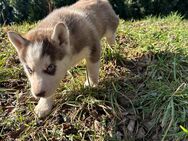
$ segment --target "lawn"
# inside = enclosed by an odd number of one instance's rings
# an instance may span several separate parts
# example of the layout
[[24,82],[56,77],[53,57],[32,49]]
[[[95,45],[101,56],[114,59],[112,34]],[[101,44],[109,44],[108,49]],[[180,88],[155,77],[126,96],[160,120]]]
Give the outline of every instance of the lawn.
[[136,21],[121,21],[117,32],[116,43],[113,47],[109,47],[104,39],[102,43],[103,50],[101,59],[100,76],[100,82],[98,88],[84,88],[85,73],[86,71],[84,61],[69,71],[56,92],[56,101],[52,113],[47,117],[43,119],[38,119],[34,113],[34,106],[38,103],[31,95],[29,90],[30,86],[14,49],[9,42],[5,31],[12,30],[24,33],[36,25],[34,24],[25,23],[18,25],[6,26],[0,27],[0,140],[18,140],[23,141],[28,140],[41,141],[46,140],[79,141],[138,141],[143,140],[148,141],[171,140],[175,141],[184,140],[188,137],[184,131],[180,128],[180,125],[188,129],[188,21],[176,14],[172,14],[162,18],[150,17]]

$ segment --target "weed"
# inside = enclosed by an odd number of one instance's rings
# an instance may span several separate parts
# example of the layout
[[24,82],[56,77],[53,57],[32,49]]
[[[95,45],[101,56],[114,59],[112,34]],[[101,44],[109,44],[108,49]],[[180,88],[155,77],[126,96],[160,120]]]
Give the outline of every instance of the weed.
[[125,21],[121,20],[117,34],[116,43],[113,47],[109,47],[104,39],[102,43],[103,48],[100,75],[100,82],[98,88],[83,88],[86,72],[84,62],[71,69],[56,92],[56,103],[51,114],[42,120],[37,119],[34,114],[33,109],[37,102],[29,93],[29,87],[27,80],[14,49],[10,44],[5,33],[9,29],[24,33],[36,25],[25,23],[21,25],[15,25],[2,27],[0,33],[0,106],[0,139],[5,140],[13,140],[17,139],[22,140],[82,140],[99,141],[106,140],[110,141],[133,140],[182,140],[187,138],[186,131],[188,124],[187,120],[188,98],[188,47],[188,21],[181,19],[183,18],[175,13],[164,18],[149,17],[143,20],[137,21]]

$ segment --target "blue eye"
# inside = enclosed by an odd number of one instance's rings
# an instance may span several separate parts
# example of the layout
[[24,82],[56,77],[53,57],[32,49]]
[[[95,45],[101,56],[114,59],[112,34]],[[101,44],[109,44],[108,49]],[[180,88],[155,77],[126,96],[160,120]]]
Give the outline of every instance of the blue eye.
[[32,74],[33,72],[33,70],[27,65],[26,64],[27,72],[28,70],[29,74]]
[[54,75],[56,70],[56,66],[54,64],[50,64],[47,68],[48,69],[44,70],[45,73],[50,75]]

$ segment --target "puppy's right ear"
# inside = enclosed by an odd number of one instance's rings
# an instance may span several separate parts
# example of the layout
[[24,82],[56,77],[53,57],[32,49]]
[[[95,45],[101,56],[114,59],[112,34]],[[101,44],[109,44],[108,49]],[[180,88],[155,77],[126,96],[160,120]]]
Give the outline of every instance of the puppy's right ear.
[[30,42],[26,39],[24,38],[20,35],[14,32],[8,32],[7,35],[8,33],[8,37],[13,46],[15,47],[18,53],[24,48],[26,48],[29,44]]

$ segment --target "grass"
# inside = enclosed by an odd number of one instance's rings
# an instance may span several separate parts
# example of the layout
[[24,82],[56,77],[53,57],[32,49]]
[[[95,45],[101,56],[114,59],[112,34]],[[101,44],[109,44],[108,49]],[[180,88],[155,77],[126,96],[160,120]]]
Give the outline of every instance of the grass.
[[149,17],[139,21],[125,21],[121,20],[116,39],[116,45],[110,49],[105,40],[102,41],[103,48],[100,75],[100,85],[96,88],[84,88],[83,85],[85,78],[85,67],[84,62],[71,69],[66,77],[62,82],[56,93],[56,102],[52,114],[41,120],[36,118],[33,111],[37,101],[32,98],[29,91],[29,84],[17,57],[15,50],[10,44],[5,33],[8,30],[14,30],[22,33],[26,32],[34,26],[34,24],[23,23],[22,25],[13,25],[0,28],[0,112],[0,140],[48,140],[93,141],[119,141],[126,140],[130,141],[135,140],[174,140],[172,141],[186,140],[187,134],[179,127],[188,128],[188,99],[188,26],[188,22],[176,13],[163,18]]

